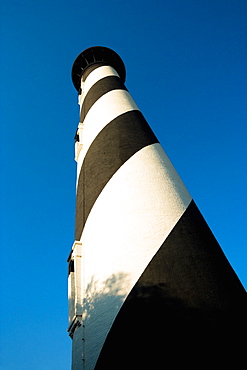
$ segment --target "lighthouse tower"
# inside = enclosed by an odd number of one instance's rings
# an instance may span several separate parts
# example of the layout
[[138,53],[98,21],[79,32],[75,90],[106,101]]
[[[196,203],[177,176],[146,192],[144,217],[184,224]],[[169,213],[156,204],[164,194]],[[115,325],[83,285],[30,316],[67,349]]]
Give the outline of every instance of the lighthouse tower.
[[207,364],[229,364],[233,360],[235,365],[243,360],[245,354],[241,344],[244,340],[242,330],[246,321],[246,293],[193,200],[124,84],[126,75],[124,63],[115,52],[105,47],[92,47],[82,52],[75,60],[72,71],[72,80],[79,95],[80,119],[75,138],[75,159],[77,163],[75,240],[68,260],[69,300],[69,334],[72,339],[72,369],[101,370],[134,369],[174,369],[185,368],[200,369]]

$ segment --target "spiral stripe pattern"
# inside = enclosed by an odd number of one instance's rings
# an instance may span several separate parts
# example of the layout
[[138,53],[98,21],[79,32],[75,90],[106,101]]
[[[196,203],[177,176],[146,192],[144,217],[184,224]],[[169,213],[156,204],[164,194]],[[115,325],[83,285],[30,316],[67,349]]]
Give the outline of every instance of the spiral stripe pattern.
[[[233,322],[236,318],[236,307],[244,306],[246,301],[243,288],[208,226],[147,122],[130,95],[115,69],[107,65],[94,66],[93,70],[81,79],[82,94],[80,98],[80,123],[83,127],[78,134],[78,142],[83,146],[78,156],[77,171],[76,218],[75,239],[82,244],[83,273],[81,278],[82,292],[82,314],[83,330],[78,328],[73,339],[73,369],[77,369],[82,356],[84,369],[92,370],[127,368],[134,369],[161,368],[165,357],[179,367],[184,363],[194,365],[194,359],[189,354],[189,348],[210,359],[217,356],[218,341],[222,341],[225,334],[225,325],[233,331]],[[83,350],[79,350],[79,339],[83,334]]]

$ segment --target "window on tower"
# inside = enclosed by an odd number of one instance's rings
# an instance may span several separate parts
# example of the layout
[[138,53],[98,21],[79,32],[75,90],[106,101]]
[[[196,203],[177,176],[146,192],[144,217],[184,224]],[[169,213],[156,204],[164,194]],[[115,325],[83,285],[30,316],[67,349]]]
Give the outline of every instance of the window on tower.
[[77,131],[74,138],[75,142],[79,142],[80,140],[78,132]]
[[68,269],[68,274],[71,274],[69,273],[74,272],[74,260],[70,260],[69,262]]

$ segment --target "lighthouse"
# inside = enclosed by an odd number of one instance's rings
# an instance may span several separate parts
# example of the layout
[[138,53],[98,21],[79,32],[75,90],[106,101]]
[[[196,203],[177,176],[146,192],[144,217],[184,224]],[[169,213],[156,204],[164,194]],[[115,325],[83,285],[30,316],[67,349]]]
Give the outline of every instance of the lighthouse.
[[80,118],[75,137],[75,159],[77,163],[76,195],[75,238],[68,260],[69,334],[72,339],[72,370],[163,369],[175,369],[186,366],[193,369],[199,369],[206,365],[235,363],[244,361],[243,329],[246,324],[246,293],[244,289],[192,198],[144,117],[125,86],[126,72],[124,63],[117,53],[107,47],[92,47],[82,52],[75,60],[72,70],[72,81],[78,93],[78,101],[80,108]]

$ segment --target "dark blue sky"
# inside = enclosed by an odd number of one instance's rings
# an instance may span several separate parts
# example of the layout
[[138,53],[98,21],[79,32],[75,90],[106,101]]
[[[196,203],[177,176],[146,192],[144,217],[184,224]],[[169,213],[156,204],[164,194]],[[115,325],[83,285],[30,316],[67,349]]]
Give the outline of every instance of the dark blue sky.
[[247,287],[246,213],[247,209],[246,185],[247,181],[246,161],[247,155],[246,135],[247,57],[246,43],[247,29],[247,2],[243,0],[216,0],[102,1],[60,0],[27,1],[7,0],[0,5],[1,54],[1,96],[1,322],[1,370],[66,370],[70,368],[71,341],[67,334],[67,257],[74,240],[75,184],[75,170],[73,138],[79,121],[79,110],[76,91],[71,83],[71,67],[76,56],[87,47],[101,45],[112,48],[123,58],[127,71],[126,86],[151,126],[200,209],[241,281]]

